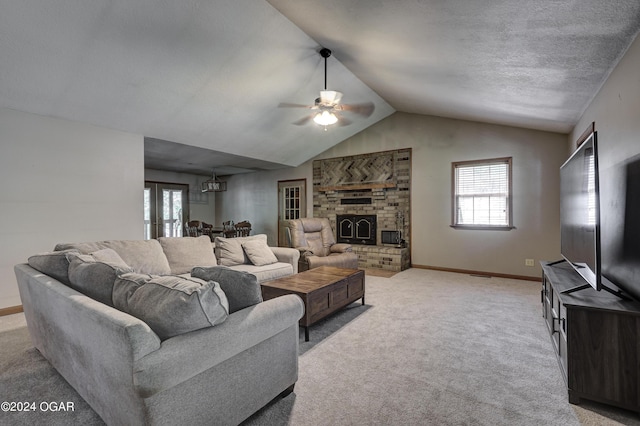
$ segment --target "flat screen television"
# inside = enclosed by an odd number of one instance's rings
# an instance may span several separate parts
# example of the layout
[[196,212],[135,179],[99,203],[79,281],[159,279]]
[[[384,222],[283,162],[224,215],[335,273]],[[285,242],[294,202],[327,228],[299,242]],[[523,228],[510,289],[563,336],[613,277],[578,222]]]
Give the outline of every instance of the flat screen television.
[[560,214],[561,236],[561,254],[564,260],[570,263],[582,278],[586,281],[585,285],[570,290],[576,291],[590,286],[597,290],[603,289],[600,259],[600,226],[597,133],[593,132],[577,149],[560,168]]

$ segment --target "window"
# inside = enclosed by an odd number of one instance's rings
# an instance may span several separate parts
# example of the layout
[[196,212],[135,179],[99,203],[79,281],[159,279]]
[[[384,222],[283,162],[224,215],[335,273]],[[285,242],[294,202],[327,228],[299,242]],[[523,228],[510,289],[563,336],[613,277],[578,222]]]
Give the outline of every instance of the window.
[[512,158],[503,158],[452,163],[452,227],[480,229],[513,229],[512,223],[511,204],[511,170]]

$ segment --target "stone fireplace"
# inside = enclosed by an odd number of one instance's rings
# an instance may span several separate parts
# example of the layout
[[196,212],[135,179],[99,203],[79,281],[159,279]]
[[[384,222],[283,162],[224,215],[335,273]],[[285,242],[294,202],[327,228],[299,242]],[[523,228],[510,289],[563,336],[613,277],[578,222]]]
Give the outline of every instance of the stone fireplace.
[[[337,241],[352,244],[354,251],[359,255],[359,268],[376,268],[394,271],[400,271],[410,267],[411,236],[410,224],[411,149],[401,149],[353,156],[315,160],[313,164],[313,217],[327,217],[331,223]],[[393,235],[402,237],[391,239],[383,237]]]

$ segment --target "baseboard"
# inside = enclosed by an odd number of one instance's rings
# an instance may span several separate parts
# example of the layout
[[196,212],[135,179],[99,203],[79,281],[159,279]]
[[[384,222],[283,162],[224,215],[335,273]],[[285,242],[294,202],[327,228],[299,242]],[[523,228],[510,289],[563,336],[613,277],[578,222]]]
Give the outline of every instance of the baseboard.
[[434,270],[441,271],[458,273],[462,273],[471,275],[475,275],[491,277],[495,277],[513,279],[541,282],[541,277],[524,276],[518,275],[480,271],[451,268],[441,267],[426,265],[421,265],[411,264],[413,268]]
[[4,308],[0,308],[0,316],[3,316],[10,315],[18,313],[23,312],[23,308],[22,304],[17,306],[10,307]]

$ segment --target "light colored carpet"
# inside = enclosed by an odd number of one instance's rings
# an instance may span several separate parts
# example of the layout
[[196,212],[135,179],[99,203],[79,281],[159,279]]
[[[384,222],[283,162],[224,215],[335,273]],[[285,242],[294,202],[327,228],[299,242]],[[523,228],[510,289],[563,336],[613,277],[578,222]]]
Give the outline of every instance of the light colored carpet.
[[393,271],[385,270],[378,268],[369,268],[364,270],[367,276],[374,276],[379,277],[390,278],[394,276],[394,275],[398,273],[397,271]]
[[540,284],[535,282],[495,278],[487,278],[437,271],[411,269],[397,274],[390,279],[367,276],[366,306],[356,303],[311,329],[311,342],[301,342],[300,375],[294,394],[262,410],[247,421],[246,425],[516,425],[639,424],[636,414],[586,402],[580,407],[568,404],[565,387],[541,313]]
[[[368,276],[366,284],[366,305],[357,302],[311,328],[309,343],[300,335],[300,372],[294,393],[267,406],[245,422],[245,426],[266,425],[592,425],[640,424],[636,414],[588,402],[576,406],[568,404],[566,392],[541,313],[540,284],[533,282],[495,278],[485,278],[438,271],[411,269],[388,278]],[[0,424],[96,425],[102,423],[95,414],[31,346],[24,325],[19,320],[6,332],[8,320],[0,319],[0,400],[76,401],[77,412],[17,416],[12,413],[0,413]]]

